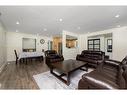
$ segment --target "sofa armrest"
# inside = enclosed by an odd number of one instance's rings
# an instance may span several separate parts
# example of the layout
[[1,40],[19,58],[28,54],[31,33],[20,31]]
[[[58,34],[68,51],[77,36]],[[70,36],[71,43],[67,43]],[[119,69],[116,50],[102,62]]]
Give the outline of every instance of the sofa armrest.
[[109,60],[106,61],[110,61],[118,63],[122,63],[120,61],[109,59]]
[[61,59],[62,57],[64,59],[63,55],[59,55]]
[[77,54],[76,59],[77,60],[81,57],[83,57],[83,55],[79,54]]
[[[88,85],[90,85],[96,88],[97,89],[119,89],[119,86],[114,82],[110,80],[107,80],[109,79],[104,77],[105,75],[98,73],[100,72],[92,71],[97,73],[94,73],[94,75],[90,73],[88,74],[83,75],[82,78],[83,81],[87,83],[84,84],[88,83],[86,84]],[[89,87],[90,87],[91,86],[89,86]]]
[[105,63],[110,65],[117,66],[118,67],[121,62],[119,61],[113,60],[109,59],[111,60],[106,60]]
[[103,62],[101,63],[99,63],[96,70],[100,72],[103,70],[103,67],[105,63]]

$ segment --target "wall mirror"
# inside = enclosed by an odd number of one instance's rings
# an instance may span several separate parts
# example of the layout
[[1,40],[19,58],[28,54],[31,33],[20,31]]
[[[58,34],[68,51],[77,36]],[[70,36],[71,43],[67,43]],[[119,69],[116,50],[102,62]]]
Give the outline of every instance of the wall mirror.
[[78,38],[74,36],[66,35],[66,47],[69,48],[76,48],[78,45]]
[[36,51],[36,39],[30,38],[22,38],[22,42],[23,46],[22,44],[23,47],[22,48],[23,52],[32,52]]

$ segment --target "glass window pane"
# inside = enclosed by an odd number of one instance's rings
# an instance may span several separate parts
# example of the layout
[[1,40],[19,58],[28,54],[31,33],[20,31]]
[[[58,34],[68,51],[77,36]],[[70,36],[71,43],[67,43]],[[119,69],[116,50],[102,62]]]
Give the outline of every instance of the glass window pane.
[[112,41],[110,40],[108,40],[108,45],[112,45]]
[[94,45],[94,48],[99,48],[99,45]]
[[92,40],[88,42],[90,43],[88,44],[93,44],[93,40]]
[[89,45],[89,48],[93,48],[93,45]]
[[99,40],[94,40],[94,44],[99,44]]

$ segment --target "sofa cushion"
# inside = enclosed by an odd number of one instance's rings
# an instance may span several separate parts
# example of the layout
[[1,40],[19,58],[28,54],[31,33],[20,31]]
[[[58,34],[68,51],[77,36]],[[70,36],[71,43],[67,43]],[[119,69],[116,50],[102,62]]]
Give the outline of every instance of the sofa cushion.
[[89,62],[89,63],[93,63],[97,64],[97,60],[94,60],[87,57],[87,58],[82,57],[78,58],[82,61]]
[[92,58],[96,60],[101,60],[102,58],[102,56],[100,55],[92,55]]
[[86,50],[82,51],[81,55],[77,55],[76,59],[82,61],[90,63],[88,64],[95,67],[99,66],[98,65],[98,64],[103,62],[104,61],[104,57],[105,53],[101,51],[95,51]]
[[92,71],[91,73],[83,75],[82,78],[82,79],[95,86],[95,85],[99,87],[97,88],[104,88],[111,89],[115,89],[119,88],[116,82],[117,82],[115,78],[112,78],[103,73],[99,72],[95,70],[96,71]]

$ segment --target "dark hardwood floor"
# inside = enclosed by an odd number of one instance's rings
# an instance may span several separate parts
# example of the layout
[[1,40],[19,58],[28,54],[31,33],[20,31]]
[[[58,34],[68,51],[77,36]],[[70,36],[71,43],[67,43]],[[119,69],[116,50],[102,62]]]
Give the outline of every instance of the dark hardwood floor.
[[1,85],[0,89],[39,89],[35,81],[34,80],[33,75],[34,75],[45,72],[49,70],[46,64],[44,63],[46,62],[40,62],[42,63],[35,61],[33,61],[33,62],[25,64],[26,63],[23,63],[16,65],[15,62],[11,62],[9,65],[8,63],[0,74],[0,87]]

